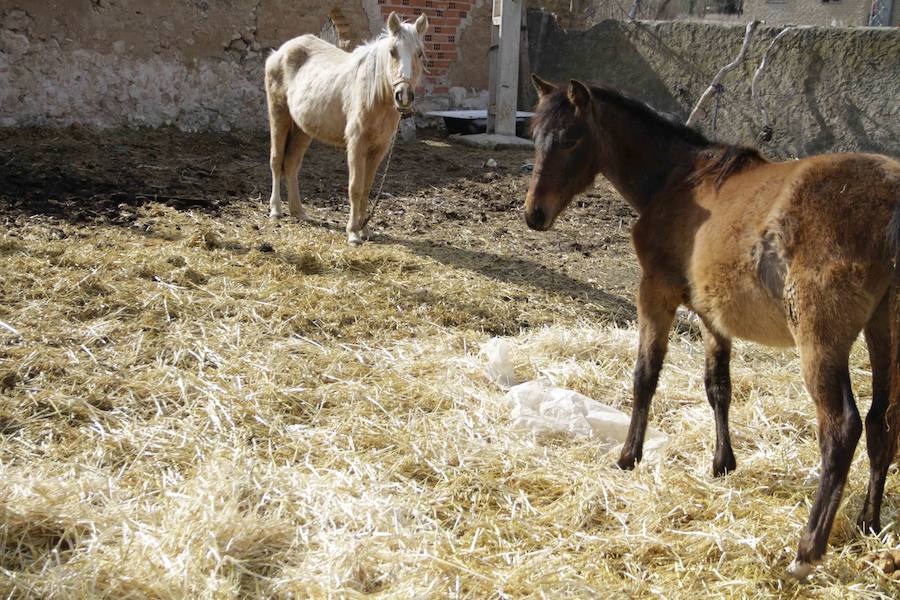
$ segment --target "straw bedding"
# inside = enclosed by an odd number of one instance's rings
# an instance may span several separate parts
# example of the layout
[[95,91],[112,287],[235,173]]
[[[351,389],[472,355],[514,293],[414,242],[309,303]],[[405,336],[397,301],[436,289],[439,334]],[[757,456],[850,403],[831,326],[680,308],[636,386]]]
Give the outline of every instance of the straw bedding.
[[[135,209],[132,226],[19,217],[0,242],[0,595],[17,598],[268,598],[853,597],[886,598],[896,595],[900,581],[873,564],[899,543],[895,524],[881,539],[857,537],[851,526],[863,498],[868,467],[861,444],[826,561],[807,586],[783,578],[811,503],[819,471],[813,408],[801,386],[795,353],[736,344],[732,420],[738,472],[717,480],[710,476],[714,439],[712,416],[703,396],[701,345],[687,328],[675,334],[651,417],[671,437],[663,459],[624,473],[614,468],[615,448],[560,435],[537,438],[510,429],[503,393],[483,375],[477,349],[493,335],[510,336],[520,377],[542,377],[628,411],[636,330],[624,315],[569,290],[528,283],[528,276],[494,278],[391,239],[350,249],[339,232],[308,224],[271,225],[261,204],[250,203],[217,216],[149,202]],[[862,408],[871,400],[866,348],[860,343],[853,352],[852,378]],[[887,483],[884,523],[897,522],[900,477],[894,467]]]

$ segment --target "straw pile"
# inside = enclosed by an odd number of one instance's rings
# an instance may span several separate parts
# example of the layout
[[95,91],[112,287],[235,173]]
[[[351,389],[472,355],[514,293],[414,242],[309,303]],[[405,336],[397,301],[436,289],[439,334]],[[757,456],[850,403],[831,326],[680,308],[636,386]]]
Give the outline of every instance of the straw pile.
[[[511,430],[501,391],[482,375],[477,348],[492,335],[511,336],[519,376],[549,379],[628,412],[636,331],[611,324],[617,316],[549,289],[502,282],[439,262],[392,243],[349,248],[339,233],[308,225],[269,225],[260,206],[216,219],[151,203],[140,209],[135,227],[67,224],[23,217],[0,241],[0,596],[20,598],[295,598],[318,597],[450,598],[668,597],[892,597],[899,581],[872,564],[877,553],[898,546],[897,530],[880,539],[856,537],[851,526],[862,500],[868,464],[858,455],[826,564],[805,587],[783,578],[812,499],[819,465],[812,406],[801,387],[795,354],[737,344],[734,363],[733,427],[739,471],[720,480],[710,477],[714,432],[702,388],[700,343],[676,333],[653,411],[653,423],[671,436],[665,459],[625,473],[613,467],[616,451],[589,441],[558,436],[539,438]],[[854,350],[853,377],[861,405],[868,405],[871,392],[865,349]],[[884,522],[897,519],[900,476],[891,471]]]

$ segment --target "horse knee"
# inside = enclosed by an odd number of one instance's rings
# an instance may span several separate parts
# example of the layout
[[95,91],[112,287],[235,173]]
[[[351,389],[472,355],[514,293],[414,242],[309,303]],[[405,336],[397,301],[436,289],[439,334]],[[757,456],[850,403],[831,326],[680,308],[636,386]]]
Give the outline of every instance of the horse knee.
[[845,410],[838,416],[830,417],[830,423],[825,424],[827,431],[820,442],[823,446],[823,453],[827,451],[834,454],[834,458],[850,460],[863,431],[863,422],[857,410]]
[[280,176],[283,173],[284,159],[283,153],[277,152],[272,152],[270,155],[270,160],[269,162],[272,173],[276,176]]

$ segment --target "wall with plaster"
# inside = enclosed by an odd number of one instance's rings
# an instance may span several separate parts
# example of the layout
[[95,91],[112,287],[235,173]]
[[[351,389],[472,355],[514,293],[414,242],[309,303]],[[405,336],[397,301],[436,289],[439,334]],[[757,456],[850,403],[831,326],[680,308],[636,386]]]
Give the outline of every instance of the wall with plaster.
[[[900,30],[887,28],[856,28],[804,27],[785,34],[770,56],[770,65],[760,81],[761,98],[773,121],[774,135],[770,142],[758,142],[763,151],[773,157],[801,156],[830,151],[874,151],[900,156]],[[604,21],[586,31],[564,30],[548,12],[530,11],[528,15],[530,68],[548,79],[565,82],[573,78],[617,88],[683,121],[718,70],[738,54],[744,35],[744,25],[689,22],[638,22]],[[750,82],[765,50],[781,28],[758,27],[745,62],[726,76],[716,118],[716,130],[711,126],[716,103],[709,102],[698,125],[709,135],[726,141],[755,145],[764,123],[750,96]],[[535,98],[527,81],[522,88],[520,106],[532,106]]]
[[[186,131],[266,128],[263,64],[269,50],[299,34],[331,32],[348,49],[378,34],[391,10],[411,19],[424,10],[432,19],[434,37],[427,42],[432,69],[420,96],[429,99],[426,108],[479,103],[487,76],[488,20],[474,25],[472,18],[489,0],[179,0],[0,0],[0,126],[81,124],[100,127],[173,125]],[[487,37],[466,31],[480,26],[487,31]],[[469,40],[457,50],[459,39]]]

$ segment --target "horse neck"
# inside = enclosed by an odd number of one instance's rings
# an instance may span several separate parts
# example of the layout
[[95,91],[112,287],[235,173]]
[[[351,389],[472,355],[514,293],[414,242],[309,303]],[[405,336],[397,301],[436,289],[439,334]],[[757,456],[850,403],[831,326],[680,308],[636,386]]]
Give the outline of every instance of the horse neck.
[[658,196],[668,187],[684,179],[690,174],[698,145],[673,131],[666,130],[650,120],[614,105],[600,101],[600,116],[597,121],[599,128],[599,170],[614,186],[639,214],[646,212],[654,198]]
[[393,100],[391,96],[391,83],[387,68],[385,53],[382,45],[386,43],[383,38],[378,38],[360,49],[364,52],[360,58],[360,66],[364,71],[363,81],[365,81],[363,106],[367,106],[374,112],[383,112],[388,106],[393,106]]

